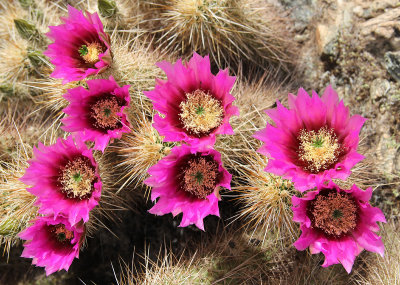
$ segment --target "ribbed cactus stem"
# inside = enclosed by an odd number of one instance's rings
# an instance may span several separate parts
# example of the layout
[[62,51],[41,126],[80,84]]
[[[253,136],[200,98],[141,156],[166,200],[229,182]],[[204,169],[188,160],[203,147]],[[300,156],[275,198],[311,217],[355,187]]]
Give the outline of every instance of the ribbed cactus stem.
[[27,21],[23,19],[14,19],[14,23],[16,28],[18,32],[21,37],[27,40],[30,40],[39,35],[39,32],[35,26]]
[[29,60],[32,65],[32,66],[37,67],[41,66],[42,64],[46,62],[46,58],[45,57],[42,53],[42,52],[35,50],[28,50],[28,52],[27,56]]
[[116,14],[117,10],[116,2],[112,0],[98,0],[98,9],[101,16],[107,18],[114,16]]
[[19,0],[20,5],[24,8],[28,8],[34,4],[34,1],[32,0]]

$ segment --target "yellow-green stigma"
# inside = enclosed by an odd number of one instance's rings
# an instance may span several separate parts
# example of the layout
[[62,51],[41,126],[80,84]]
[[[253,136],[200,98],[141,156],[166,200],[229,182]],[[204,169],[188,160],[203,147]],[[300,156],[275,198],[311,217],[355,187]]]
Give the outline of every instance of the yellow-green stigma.
[[341,144],[339,143],[336,135],[333,129],[328,129],[327,127],[323,127],[317,131],[308,131],[304,129],[301,130],[298,138],[299,142],[299,151],[298,149],[299,160],[305,164],[304,168],[313,173],[317,173],[327,169],[337,162],[342,150]]
[[79,157],[69,162],[62,170],[60,178],[60,182],[62,186],[62,192],[66,194],[68,198],[74,198],[83,199],[89,196],[93,189],[93,184],[96,178],[94,170],[87,158]]
[[318,137],[313,141],[313,146],[316,148],[322,147],[324,142],[324,140],[322,138]]
[[73,176],[74,181],[75,179],[75,182],[79,183],[82,179],[82,177],[78,171],[77,174],[76,172]]
[[59,233],[57,237],[61,242],[65,241],[66,240],[66,236],[65,233]]
[[343,216],[343,212],[340,210],[337,209],[333,211],[332,214],[332,218],[337,219],[341,218]]
[[95,42],[87,45],[83,45],[78,49],[79,54],[86,63],[93,64],[97,63],[100,59],[99,60],[99,56],[103,51],[102,47],[99,43]]
[[186,94],[187,100],[180,103],[181,112],[179,115],[181,120],[183,124],[184,129],[197,135],[209,133],[213,129],[221,125],[223,118],[223,109],[221,105],[220,101],[214,98],[210,95],[201,90],[197,90],[191,93]]

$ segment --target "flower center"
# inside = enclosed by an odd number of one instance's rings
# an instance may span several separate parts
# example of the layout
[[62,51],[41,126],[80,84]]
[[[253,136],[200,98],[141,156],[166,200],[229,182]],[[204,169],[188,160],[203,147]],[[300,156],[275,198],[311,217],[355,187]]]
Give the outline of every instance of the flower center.
[[315,200],[311,201],[309,208],[310,218],[314,227],[319,229],[329,236],[338,237],[349,234],[353,230],[354,230],[357,224],[357,214],[358,208],[355,202],[348,193],[339,193],[335,191],[323,192],[317,195]]
[[83,199],[88,198],[93,190],[93,183],[96,179],[95,172],[88,158],[82,157],[78,157],[73,160],[68,162],[65,167],[62,168],[61,173],[59,180],[61,184],[61,191],[66,194],[67,198],[74,198]]
[[102,47],[99,43],[95,42],[87,45],[83,45],[78,49],[79,54],[86,63],[93,64],[97,63],[100,59],[99,60],[99,55],[103,52],[103,48]]
[[195,158],[189,161],[188,166],[184,169],[183,174],[183,190],[195,196],[200,199],[204,199],[213,192],[216,186],[219,172],[218,169],[218,164],[216,161],[208,159],[205,157],[201,157],[199,158]]
[[223,109],[219,101],[207,93],[201,90],[197,90],[191,93],[186,94],[187,100],[180,103],[181,112],[179,115],[182,122],[185,130],[195,133],[197,135],[201,134],[205,134],[209,132],[213,129],[221,125],[223,117]]
[[111,97],[99,100],[92,106],[91,117],[95,120],[94,125],[99,128],[108,129],[113,129],[117,128],[120,118],[117,113],[121,111],[121,108],[117,101],[116,97]]
[[50,225],[49,228],[50,233],[52,234],[56,241],[62,244],[71,244],[72,239],[74,238],[74,232],[66,229],[64,224],[58,224],[56,225]]
[[327,169],[337,162],[340,155],[342,151],[342,147],[338,140],[336,135],[333,129],[328,129],[327,127],[323,127],[317,131],[308,131],[304,129],[301,130],[298,139],[300,141],[298,153],[300,162],[301,161],[305,164],[305,168],[313,173],[317,173]]

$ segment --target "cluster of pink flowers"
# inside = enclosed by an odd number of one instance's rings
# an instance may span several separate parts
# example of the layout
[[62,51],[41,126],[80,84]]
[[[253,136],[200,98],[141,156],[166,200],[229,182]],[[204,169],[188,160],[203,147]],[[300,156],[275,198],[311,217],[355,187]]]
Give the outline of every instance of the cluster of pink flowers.
[[[22,257],[33,258],[33,264],[45,267],[47,275],[62,269],[68,270],[73,260],[79,256],[79,250],[85,237],[85,223],[89,221],[89,213],[100,201],[102,186],[98,166],[93,156],[93,150],[86,146],[85,141],[93,141],[95,150],[104,151],[110,140],[121,138],[122,133],[130,131],[128,120],[123,111],[130,103],[129,85],[120,87],[111,76],[109,79],[95,79],[86,81],[88,88],[78,87],[68,90],[64,97],[71,103],[63,110],[68,116],[61,121],[65,124],[62,130],[73,133],[65,139],[59,138],[54,145],[46,146],[40,143],[34,150],[34,156],[21,181],[30,186],[27,191],[37,196],[38,216],[31,226],[20,234],[20,238],[26,240]],[[84,13],[69,6],[69,18],[63,19],[64,24],[50,28],[48,36],[54,40],[45,53],[55,66],[52,77],[64,79],[64,83],[76,80],[83,80],[91,75],[95,75],[105,70],[111,63],[110,41],[97,14]]]
[[33,187],[26,189],[37,197],[36,205],[40,206],[38,212],[45,216],[38,216],[32,225],[20,234],[21,238],[27,240],[22,256],[33,259],[33,264],[45,267],[47,275],[62,269],[68,269],[74,258],[78,257],[84,234],[84,223],[89,220],[89,212],[99,203],[102,185],[98,170],[98,166],[93,157],[93,153],[78,136],[69,136],[65,139],[59,138],[55,144],[47,147],[40,143],[34,150],[34,158],[29,161],[29,166],[20,181]]
[[220,153],[213,148],[216,141],[216,136],[220,134],[234,134],[229,122],[230,117],[234,115],[239,116],[239,109],[231,104],[235,99],[230,93],[236,78],[229,75],[227,70],[221,70],[216,76],[211,73],[209,56],[203,57],[194,52],[193,56],[185,65],[180,59],[174,64],[167,62],[161,62],[157,64],[167,74],[167,81],[158,80],[154,90],[145,92],[146,96],[152,100],[154,109],[160,113],[154,116],[154,128],[163,136],[165,142],[181,142],[182,146],[175,146],[169,155],[164,158],[147,171],[151,175],[144,183],[153,187],[150,199],[154,201],[158,198],[154,207],[150,209],[150,213],[161,215],[171,213],[175,216],[181,213],[183,214],[180,226],[184,227],[193,224],[204,231],[203,219],[209,215],[219,216],[218,200],[220,200],[219,190],[220,186],[230,189],[231,175],[223,166]]
[[334,264],[341,263],[348,273],[350,272],[356,256],[364,249],[378,253],[383,256],[384,246],[380,237],[374,233],[380,229],[376,222],[387,222],[381,210],[368,204],[372,194],[372,187],[363,191],[354,184],[351,189],[342,189],[334,183],[333,179],[346,179],[350,176],[352,168],[365,157],[357,152],[360,130],[366,119],[358,115],[350,116],[349,108],[340,101],[336,92],[329,85],[321,98],[314,91],[311,98],[304,89],[300,89],[297,96],[289,94],[289,109],[285,108],[278,100],[276,109],[266,111],[275,124],[267,124],[266,128],[256,133],[254,137],[266,143],[258,150],[269,158],[268,164],[265,171],[278,175],[293,182],[295,188],[301,192],[308,191],[303,198],[292,197],[294,221],[300,223],[302,235],[294,244],[298,250],[303,250],[309,247],[312,254],[323,252],[325,258],[324,267]]
[[[96,75],[110,67],[112,60],[110,41],[97,14],[83,13],[69,6],[69,17],[63,19],[63,24],[50,28],[49,37],[54,40],[45,53],[55,66],[52,77],[64,79],[64,83],[85,79],[88,88],[80,87],[69,89],[64,96],[71,104],[62,111],[67,115],[63,120],[63,130],[72,134],[65,139],[58,139],[55,144],[47,147],[40,143],[34,150],[34,157],[21,180],[31,187],[26,190],[37,196],[40,216],[19,236],[26,241],[22,257],[33,258],[33,264],[45,267],[47,275],[62,269],[68,269],[74,259],[78,257],[85,234],[85,224],[89,219],[89,212],[99,204],[102,187],[97,164],[93,156],[93,150],[103,151],[112,140],[121,138],[122,134],[130,131],[130,124],[124,111],[130,104],[129,85],[120,87],[114,78],[87,80],[88,76]],[[302,233],[294,245],[299,251],[309,247],[312,253],[322,252],[325,256],[324,267],[340,262],[349,273],[356,256],[364,249],[384,255],[384,246],[376,232],[380,229],[376,222],[386,222],[382,212],[369,204],[373,189],[360,190],[355,184],[351,189],[342,189],[334,183],[333,179],[348,179],[353,167],[364,158],[357,150],[360,131],[365,119],[358,115],[350,116],[349,110],[339,98],[335,91],[329,86],[321,98],[314,91],[311,97],[302,89],[295,95],[289,94],[289,110],[277,101],[277,108],[266,112],[274,122],[253,136],[266,143],[258,150],[269,158],[265,171],[292,180],[296,189],[306,194],[302,198],[292,197],[294,221],[299,222]],[[218,202],[221,198],[219,192],[221,186],[230,189],[232,175],[223,167],[220,153],[214,149],[217,135],[234,135],[229,119],[240,114],[238,108],[232,105],[235,99],[230,93],[236,78],[229,75],[227,70],[220,70],[217,75],[212,75],[209,57],[202,57],[195,52],[193,56],[186,64],[179,60],[175,63],[161,62],[157,64],[166,74],[167,80],[157,79],[155,89],[144,93],[153,103],[153,108],[159,113],[154,116],[154,127],[166,142],[179,142],[169,154],[148,170],[150,176],[144,183],[152,187],[151,199],[156,202],[149,212],[160,216],[171,212],[174,217],[182,212],[181,228],[193,224],[204,231],[204,218],[209,215],[219,216]],[[93,149],[86,147],[87,140],[95,143]]]

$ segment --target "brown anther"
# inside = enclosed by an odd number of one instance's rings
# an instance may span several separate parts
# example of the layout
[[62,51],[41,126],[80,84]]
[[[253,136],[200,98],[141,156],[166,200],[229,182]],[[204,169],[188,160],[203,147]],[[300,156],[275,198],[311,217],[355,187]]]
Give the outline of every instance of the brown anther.
[[65,244],[70,244],[73,238],[74,238],[74,232],[66,229],[64,224],[58,224],[56,225],[51,225],[49,226],[49,230],[53,236],[57,241],[57,242]]
[[91,108],[91,116],[94,120],[94,125],[99,128],[106,129],[113,129],[117,128],[121,117],[116,114],[121,111],[121,107],[118,102],[115,96],[102,99],[98,100]]
[[349,194],[342,192],[339,193],[334,190],[324,190],[328,192],[318,194],[314,200],[309,203],[308,211],[313,227],[319,229],[329,236],[338,237],[349,234],[357,225],[358,213],[358,208],[355,201]]
[[218,173],[218,163],[215,161],[201,157],[199,158],[194,158],[188,162],[188,166],[185,168],[183,176],[183,190],[191,194],[200,199],[204,199],[214,191],[217,183]]

